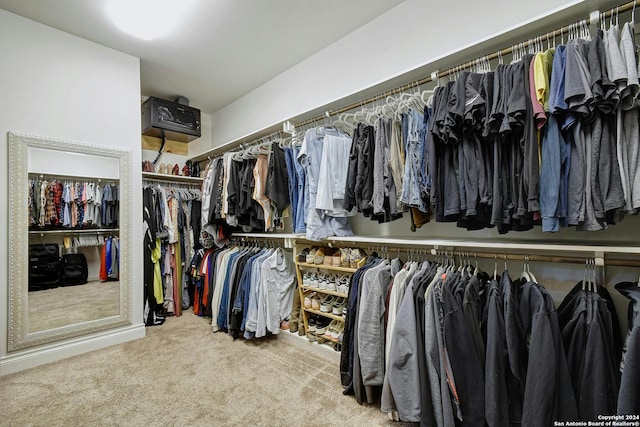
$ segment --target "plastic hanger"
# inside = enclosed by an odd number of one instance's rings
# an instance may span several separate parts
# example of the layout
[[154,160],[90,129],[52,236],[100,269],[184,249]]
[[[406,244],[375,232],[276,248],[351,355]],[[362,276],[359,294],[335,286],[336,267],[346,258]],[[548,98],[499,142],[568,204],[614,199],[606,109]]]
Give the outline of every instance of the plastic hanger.
[[526,258],[527,271],[532,281],[536,283],[539,283],[536,277],[531,270],[530,265],[530,260],[528,255]]
[[525,255],[523,263],[523,270],[520,276],[521,279],[525,279],[528,282],[532,280],[527,270],[527,258]]

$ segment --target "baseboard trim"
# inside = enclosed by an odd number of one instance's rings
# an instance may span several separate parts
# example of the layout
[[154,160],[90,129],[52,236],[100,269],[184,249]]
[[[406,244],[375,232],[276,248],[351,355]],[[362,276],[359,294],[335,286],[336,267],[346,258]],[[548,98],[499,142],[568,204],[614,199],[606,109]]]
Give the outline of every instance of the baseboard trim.
[[340,360],[340,352],[334,350],[333,348],[323,344],[319,344],[314,342],[310,342],[305,336],[300,336],[296,333],[292,333],[286,330],[282,330],[276,335],[281,339],[291,342],[310,352],[328,359],[339,364]]
[[11,374],[38,366],[99,349],[133,340],[145,337],[146,333],[144,324],[137,325],[116,329],[99,333],[86,337],[80,337],[49,345],[39,347],[35,349],[29,349],[11,353],[0,358],[0,376]]

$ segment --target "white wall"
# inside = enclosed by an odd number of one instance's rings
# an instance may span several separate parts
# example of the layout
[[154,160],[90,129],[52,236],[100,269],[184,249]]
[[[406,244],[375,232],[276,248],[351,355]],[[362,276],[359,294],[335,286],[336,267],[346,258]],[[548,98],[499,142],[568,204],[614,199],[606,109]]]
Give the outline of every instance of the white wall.
[[[0,138],[5,141],[8,131],[127,149],[131,150],[131,174],[133,188],[141,188],[140,159],[140,86],[139,59],[73,36],[7,12],[0,9],[0,113]],[[142,319],[142,268],[136,268],[132,275],[133,328],[136,334],[120,332],[115,338],[103,333],[80,340],[70,340],[68,351],[61,350],[61,344],[39,349],[40,354],[49,353],[45,358],[30,353],[28,364],[35,364],[97,348],[145,334]],[[7,348],[7,256],[4,252],[0,258],[0,357],[0,372],[6,372]],[[142,229],[141,192],[133,194],[131,218],[133,234],[132,266],[142,266]],[[0,240],[2,248],[7,248],[8,214],[5,201],[0,212]],[[5,148],[0,151],[0,170],[8,170],[7,144],[3,144]],[[7,172],[0,174],[0,194],[7,195]]]
[[[384,88],[369,93],[372,95],[398,86],[384,87],[383,82],[419,69],[423,70],[405,83],[426,77],[437,68],[443,69],[494,51],[508,43],[519,42],[526,36],[538,35],[540,30],[548,31],[570,22],[566,17],[585,18],[598,0],[552,0],[528,1],[498,0],[491,2],[464,0],[453,2],[430,2],[422,0],[406,0],[399,5],[217,112],[213,116],[213,148],[248,136],[292,118],[378,85]],[[346,102],[339,102],[336,107],[344,106]],[[612,3],[605,0],[597,3]]]

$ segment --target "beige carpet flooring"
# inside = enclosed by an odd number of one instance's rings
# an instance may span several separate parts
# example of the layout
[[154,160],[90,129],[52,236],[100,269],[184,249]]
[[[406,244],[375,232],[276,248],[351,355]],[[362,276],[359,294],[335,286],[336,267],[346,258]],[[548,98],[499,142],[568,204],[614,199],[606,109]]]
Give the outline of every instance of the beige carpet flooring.
[[257,341],[233,340],[226,334],[211,332],[210,319],[197,317],[190,310],[179,318],[168,318],[164,325],[147,328],[147,334],[145,338],[85,354],[0,378],[0,426],[386,426],[399,426],[405,424],[389,421],[377,406],[359,406],[353,397],[342,395],[337,363],[287,340],[274,337]]
[[29,322],[28,329],[30,333],[118,315],[120,310],[119,281],[109,281],[105,282],[91,281],[85,284],[74,286],[63,286],[51,289],[41,290],[28,293]]

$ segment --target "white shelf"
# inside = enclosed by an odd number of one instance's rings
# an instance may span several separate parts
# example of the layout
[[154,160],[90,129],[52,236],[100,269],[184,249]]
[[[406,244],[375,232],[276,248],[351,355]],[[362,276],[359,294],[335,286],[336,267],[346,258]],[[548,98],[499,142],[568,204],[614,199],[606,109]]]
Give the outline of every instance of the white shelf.
[[142,178],[145,179],[170,182],[187,183],[201,184],[203,182],[203,178],[177,175],[165,174],[156,173],[148,172],[142,172]]
[[84,234],[107,233],[118,233],[120,228],[94,228],[92,229],[66,229],[44,230],[29,230],[29,235],[37,235],[60,234]]
[[232,233],[232,237],[256,238],[273,239],[305,239],[305,234],[283,233],[271,233],[267,232],[263,233],[236,233]]
[[504,251],[509,251],[518,250],[522,251],[551,252],[611,253],[632,254],[640,254],[640,246],[608,245],[588,245],[546,242],[536,243],[530,243],[490,240],[459,240],[437,239],[402,239],[386,237],[356,236],[349,236],[347,237],[331,237],[326,240],[330,242],[351,243],[364,243],[383,246],[411,246],[424,247],[436,249],[459,248],[494,249]]

